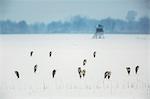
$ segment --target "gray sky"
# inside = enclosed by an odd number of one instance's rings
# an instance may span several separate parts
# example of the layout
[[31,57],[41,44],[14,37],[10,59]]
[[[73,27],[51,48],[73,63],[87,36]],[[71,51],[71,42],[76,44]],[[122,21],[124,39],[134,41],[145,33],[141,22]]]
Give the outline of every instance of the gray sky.
[[108,17],[123,19],[125,19],[126,15],[129,10],[134,10],[138,12],[138,17],[145,16],[147,13],[148,15],[148,9],[150,9],[149,4],[150,6],[149,2],[150,0],[0,0],[0,20],[3,20],[10,19],[14,21],[25,20],[30,23],[35,22],[47,22],[55,20],[67,20],[72,16],[78,15],[85,16],[86,16],[90,18],[100,19]]

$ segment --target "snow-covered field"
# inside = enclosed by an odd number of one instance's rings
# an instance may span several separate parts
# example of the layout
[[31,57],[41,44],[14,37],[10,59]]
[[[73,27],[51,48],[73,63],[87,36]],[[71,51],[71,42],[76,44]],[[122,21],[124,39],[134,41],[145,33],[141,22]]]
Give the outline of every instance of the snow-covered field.
[[[66,35],[68,34],[57,34],[53,35],[0,35],[0,99],[57,99],[61,98],[68,99],[135,99],[150,99],[150,35],[105,35],[105,39],[91,39],[92,35],[80,34],[76,35],[74,34]],[[78,68],[80,66],[82,70],[85,69],[86,73],[85,78],[79,79]],[[108,70],[112,72],[110,79],[104,79],[104,73]],[[55,78],[52,78],[52,70],[56,68],[56,73]],[[127,73],[126,67],[131,67],[131,73],[129,76]],[[18,80],[14,72],[14,71],[19,71],[20,77]],[[137,74],[135,74],[135,68],[137,65],[140,66],[139,70]],[[33,68],[37,63],[37,71],[35,74]],[[83,67],[83,60],[86,59],[87,61],[86,65]],[[52,55],[53,56],[49,57],[49,51],[52,51]],[[96,51],[96,56],[94,59],[93,52]],[[32,56],[30,56],[30,51],[34,51]]]

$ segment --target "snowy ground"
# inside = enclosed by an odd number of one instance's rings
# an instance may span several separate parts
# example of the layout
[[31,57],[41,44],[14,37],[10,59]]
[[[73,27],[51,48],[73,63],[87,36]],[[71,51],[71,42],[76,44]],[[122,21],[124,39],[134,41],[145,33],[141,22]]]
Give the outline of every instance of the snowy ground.
[[[0,35],[0,99],[57,99],[61,98],[68,99],[129,99],[137,98],[135,99],[150,99],[150,60],[150,35],[106,35],[104,39],[91,39],[91,35],[73,35],[75,34],[67,35],[68,34],[60,35]],[[84,79],[80,79],[78,72],[78,67],[81,67],[82,69],[86,69],[86,75]],[[108,70],[112,71],[111,80],[104,80],[104,72]],[[18,70],[20,74],[20,78],[18,80],[13,72],[16,70]],[[33,73],[33,68],[36,63],[38,66],[37,74]],[[138,73],[136,76],[134,68],[139,64],[140,68]],[[127,66],[131,67],[131,76],[128,75],[126,69]],[[51,74],[53,69],[57,70],[55,78],[53,79]],[[83,67],[83,59],[87,59],[87,64]],[[30,51],[34,50],[33,56],[30,58]],[[49,52],[52,51],[52,57],[49,57]],[[96,56],[94,59],[93,52],[96,51]]]

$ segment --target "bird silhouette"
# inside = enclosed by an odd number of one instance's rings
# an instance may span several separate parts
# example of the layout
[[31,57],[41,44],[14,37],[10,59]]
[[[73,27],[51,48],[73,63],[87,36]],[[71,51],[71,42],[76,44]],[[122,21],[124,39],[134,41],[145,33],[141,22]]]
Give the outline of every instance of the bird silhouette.
[[110,79],[111,73],[111,71],[106,71],[104,74],[104,79],[107,79],[105,78]]
[[33,51],[31,51],[30,54],[31,57],[33,55]]
[[53,56],[52,55],[52,51],[49,52],[49,57]]
[[82,72],[83,77],[85,77],[86,72],[85,68]]
[[52,72],[52,76],[54,79],[56,72],[55,68]]
[[130,75],[131,69],[130,67],[126,67],[126,68],[128,75]]
[[80,79],[82,76],[81,72],[82,73],[81,67],[78,67],[78,71]]
[[139,66],[137,65],[135,69],[135,70],[136,75],[139,69]]
[[96,55],[96,51],[94,51],[93,56],[95,59]]
[[87,62],[87,60],[85,58],[83,61],[83,67]]
[[19,72],[18,71],[14,71],[18,79],[20,77],[19,74]]
[[34,67],[34,73],[36,73],[37,69],[37,63]]

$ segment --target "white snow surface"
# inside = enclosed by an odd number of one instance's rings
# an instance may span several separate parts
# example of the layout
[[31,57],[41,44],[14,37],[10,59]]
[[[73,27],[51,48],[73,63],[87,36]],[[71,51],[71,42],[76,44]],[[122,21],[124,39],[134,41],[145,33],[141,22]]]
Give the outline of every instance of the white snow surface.
[[[150,99],[150,35],[105,35],[105,39],[91,39],[92,35],[88,34],[57,34],[53,35],[0,35],[0,99]],[[79,79],[78,68],[79,67],[86,70],[85,78]],[[104,75],[105,71],[110,71],[112,72],[111,76],[109,80],[104,79]],[[19,71],[20,77],[18,80],[14,72],[15,70]],[[131,67],[131,74],[129,75],[127,74],[126,67]],[[55,78],[52,78],[52,70],[56,68],[56,73]],[[135,68],[137,65],[140,66],[138,73],[139,74],[135,74]],[[36,73],[33,72],[34,65],[37,64],[38,68]],[[87,59],[87,62],[85,66],[82,65],[84,59]],[[93,57],[93,52],[96,51],[96,58]],[[49,52],[52,51],[52,55],[53,56],[49,57]],[[34,51],[33,55],[31,58],[30,53],[32,51]]]

